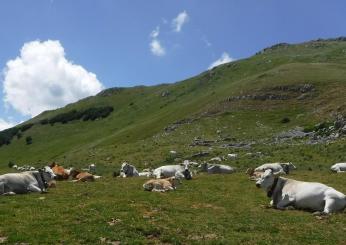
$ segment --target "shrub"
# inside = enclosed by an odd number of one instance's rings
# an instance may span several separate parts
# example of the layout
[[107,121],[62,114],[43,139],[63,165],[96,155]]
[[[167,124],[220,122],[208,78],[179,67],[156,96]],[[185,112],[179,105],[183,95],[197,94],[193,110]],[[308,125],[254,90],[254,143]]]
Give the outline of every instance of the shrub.
[[32,137],[31,136],[27,136],[26,139],[26,144],[28,145],[32,144]]
[[29,129],[34,125],[33,123],[30,123],[26,124],[22,126],[19,127],[19,130],[23,132],[24,132]]
[[98,119],[99,118],[104,118],[108,116],[114,109],[110,106],[106,106],[104,107],[94,107],[79,111],[75,110],[74,110],[64,113],[59,114],[55,116],[50,119],[44,119],[45,121],[41,120],[41,124],[44,123],[49,123],[52,125],[59,122],[64,124],[74,120],[78,120],[82,119],[83,121],[94,120]]
[[281,123],[289,123],[290,121],[291,120],[287,117],[284,117],[281,121]]
[[19,132],[19,128],[15,127],[12,128],[8,129],[7,129],[0,132],[0,146],[5,145],[6,145],[10,144],[13,137]]
[[41,121],[40,119],[40,124],[43,125],[50,123],[49,122],[49,120],[47,119],[42,119]]

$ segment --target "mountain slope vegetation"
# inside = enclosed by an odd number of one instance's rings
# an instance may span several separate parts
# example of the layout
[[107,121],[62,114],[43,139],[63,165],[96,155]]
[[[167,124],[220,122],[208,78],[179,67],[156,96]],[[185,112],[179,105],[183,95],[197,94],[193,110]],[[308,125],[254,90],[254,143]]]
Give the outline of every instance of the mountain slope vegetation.
[[[91,163],[97,163],[106,170],[117,167],[125,160],[132,162],[138,166],[156,166],[165,162],[196,157],[201,160],[233,152],[248,156],[255,152],[263,152],[261,159],[245,157],[239,159],[232,164],[242,167],[252,166],[259,162],[285,160],[295,161],[302,166],[322,166],[337,161],[345,160],[341,152],[345,150],[345,141],[342,136],[331,143],[306,144],[307,140],[292,139],[288,142],[277,143],[277,135],[297,127],[308,128],[323,122],[332,124],[338,116],[346,116],[346,42],[344,38],[324,40],[317,40],[299,44],[279,44],[263,50],[249,58],[221,65],[189,79],[172,84],[163,84],[149,87],[141,86],[129,88],[112,88],[57,110],[47,111],[21,125],[32,125],[27,129],[19,132],[20,136],[14,135],[9,144],[5,144],[0,147],[0,166],[5,169],[10,161],[19,164],[29,163],[38,166],[54,161],[67,165],[84,166]],[[107,115],[87,120],[79,118],[62,122],[48,123],[54,118],[73,112],[88,111],[92,108],[113,108]],[[207,157],[198,158],[198,152],[207,152]],[[172,157],[169,153],[170,149],[178,152],[178,156]],[[26,144],[26,137],[32,137],[32,144]],[[297,150],[303,153],[291,155]]]

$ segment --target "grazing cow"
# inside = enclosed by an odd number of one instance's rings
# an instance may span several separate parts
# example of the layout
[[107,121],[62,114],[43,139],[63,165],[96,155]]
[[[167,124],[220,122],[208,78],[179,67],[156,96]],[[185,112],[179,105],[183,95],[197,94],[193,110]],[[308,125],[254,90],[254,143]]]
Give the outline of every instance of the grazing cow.
[[165,179],[153,179],[149,180],[143,184],[143,186],[144,190],[156,192],[164,192],[172,190],[175,190],[179,182],[179,180],[173,176]]
[[333,165],[332,165],[330,169],[332,169],[330,170],[338,173],[346,172],[346,163],[337,163]]
[[253,181],[254,181],[261,177],[263,173],[264,172],[259,171],[255,171],[253,168],[249,168],[245,171],[247,172],[245,173],[249,175],[249,179]]
[[59,180],[65,180],[69,178],[69,171],[65,169],[61,166],[57,164],[54,161],[50,166],[50,167],[56,176],[56,179]]
[[288,162],[289,163],[267,163],[260,166],[254,169],[256,170],[254,171],[263,172],[268,169],[271,169],[275,172],[273,173],[278,173],[289,174],[289,171],[292,170],[296,169],[296,168],[292,163]]
[[231,167],[227,165],[217,164],[209,164],[205,162],[206,163],[203,163],[198,167],[202,170],[200,171],[206,172],[209,174],[228,174],[233,173],[235,172],[235,168]]
[[0,195],[6,195],[23,194],[31,192],[47,192],[48,182],[54,179],[55,175],[51,169],[47,166],[37,171],[29,171],[18,173],[11,173],[0,175]]
[[179,165],[167,165],[157,168],[153,171],[153,175],[157,178],[159,179],[162,178],[166,178],[175,176],[177,179],[181,179],[184,178],[188,180],[192,179],[192,174],[190,170],[189,171],[189,166],[188,161],[183,161],[185,162]]
[[96,179],[101,178],[101,176],[97,176],[87,172],[82,172],[78,170],[73,169],[70,171],[70,175],[72,178],[74,183],[75,182],[79,182],[94,181]]
[[281,209],[286,209],[289,207],[293,207],[299,209],[306,209],[314,211],[319,214],[329,214],[329,213],[341,211],[346,208],[346,196],[333,188],[320,183],[299,181],[282,177],[278,177],[278,174],[274,174],[273,170],[269,169],[262,174],[264,175],[256,181],[256,186],[263,189],[267,192],[267,196],[272,199],[271,204],[274,208]]
[[136,168],[132,165],[126,162],[124,162],[121,167],[120,173],[120,177],[125,177],[123,178],[130,177],[138,177],[139,175],[139,174]]

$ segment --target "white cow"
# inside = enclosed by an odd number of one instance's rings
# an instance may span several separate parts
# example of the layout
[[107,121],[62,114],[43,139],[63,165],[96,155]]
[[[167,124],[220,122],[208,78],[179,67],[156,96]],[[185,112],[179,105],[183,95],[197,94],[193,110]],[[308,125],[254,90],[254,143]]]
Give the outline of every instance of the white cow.
[[139,174],[136,168],[132,165],[126,162],[124,162],[121,167],[120,173],[120,177],[125,177],[123,178],[130,177],[138,177],[139,175]]
[[338,173],[346,172],[346,163],[337,163],[333,165],[332,165],[330,169],[332,169],[330,170]]
[[229,153],[231,154],[227,154],[227,157],[232,160],[234,160],[238,158],[238,154],[234,153]]
[[281,209],[285,209],[289,207],[293,207],[299,209],[306,209],[314,211],[324,214],[341,211],[346,208],[346,196],[333,188],[320,183],[312,182],[306,182],[280,177],[272,172],[274,171],[268,168],[264,173],[256,182],[256,186],[263,189],[267,192],[267,196],[272,199],[271,204],[274,208]]
[[255,171],[259,172],[263,172],[269,169],[271,169],[275,172],[273,173],[279,173],[288,174],[290,170],[293,170],[297,168],[291,163],[289,162],[287,163],[267,163],[260,166],[256,168],[255,167]]
[[29,171],[18,173],[11,173],[0,175],[0,195],[6,195],[23,194],[31,192],[46,192],[48,187],[48,183],[56,176],[53,172],[50,167],[46,167],[37,171]]
[[181,179],[184,178],[190,180],[188,179],[192,179],[192,174],[190,170],[189,169],[189,164],[186,162],[183,163],[179,165],[167,165],[157,168],[153,171],[153,175],[157,178],[166,178],[175,176],[177,179]]
[[143,169],[142,172],[139,172],[139,176],[144,177],[154,177],[153,172],[154,171],[150,168],[146,169]]
[[202,170],[200,171],[206,172],[209,174],[228,174],[233,173],[237,170],[236,169],[230,166],[226,165],[218,164],[213,164],[203,163],[198,167]]

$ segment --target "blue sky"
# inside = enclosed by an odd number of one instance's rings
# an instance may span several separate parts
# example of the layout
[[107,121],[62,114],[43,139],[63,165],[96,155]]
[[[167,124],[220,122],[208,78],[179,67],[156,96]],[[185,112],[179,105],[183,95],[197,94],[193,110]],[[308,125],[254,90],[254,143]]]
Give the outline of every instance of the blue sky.
[[[188,0],[184,1],[152,0],[97,0],[2,0],[0,4],[0,66],[2,71],[0,101],[0,129],[6,124],[11,125],[37,115],[40,111],[61,106],[105,88],[118,86],[150,85],[178,81],[196,75],[210,67],[213,62],[223,59],[224,61],[245,58],[270,45],[281,42],[295,43],[313,39],[346,36],[346,1],[298,0],[283,1],[277,0],[237,0]],[[83,80],[82,85],[77,79]],[[79,87],[86,89],[79,91]],[[58,66],[63,63],[63,67]]]

